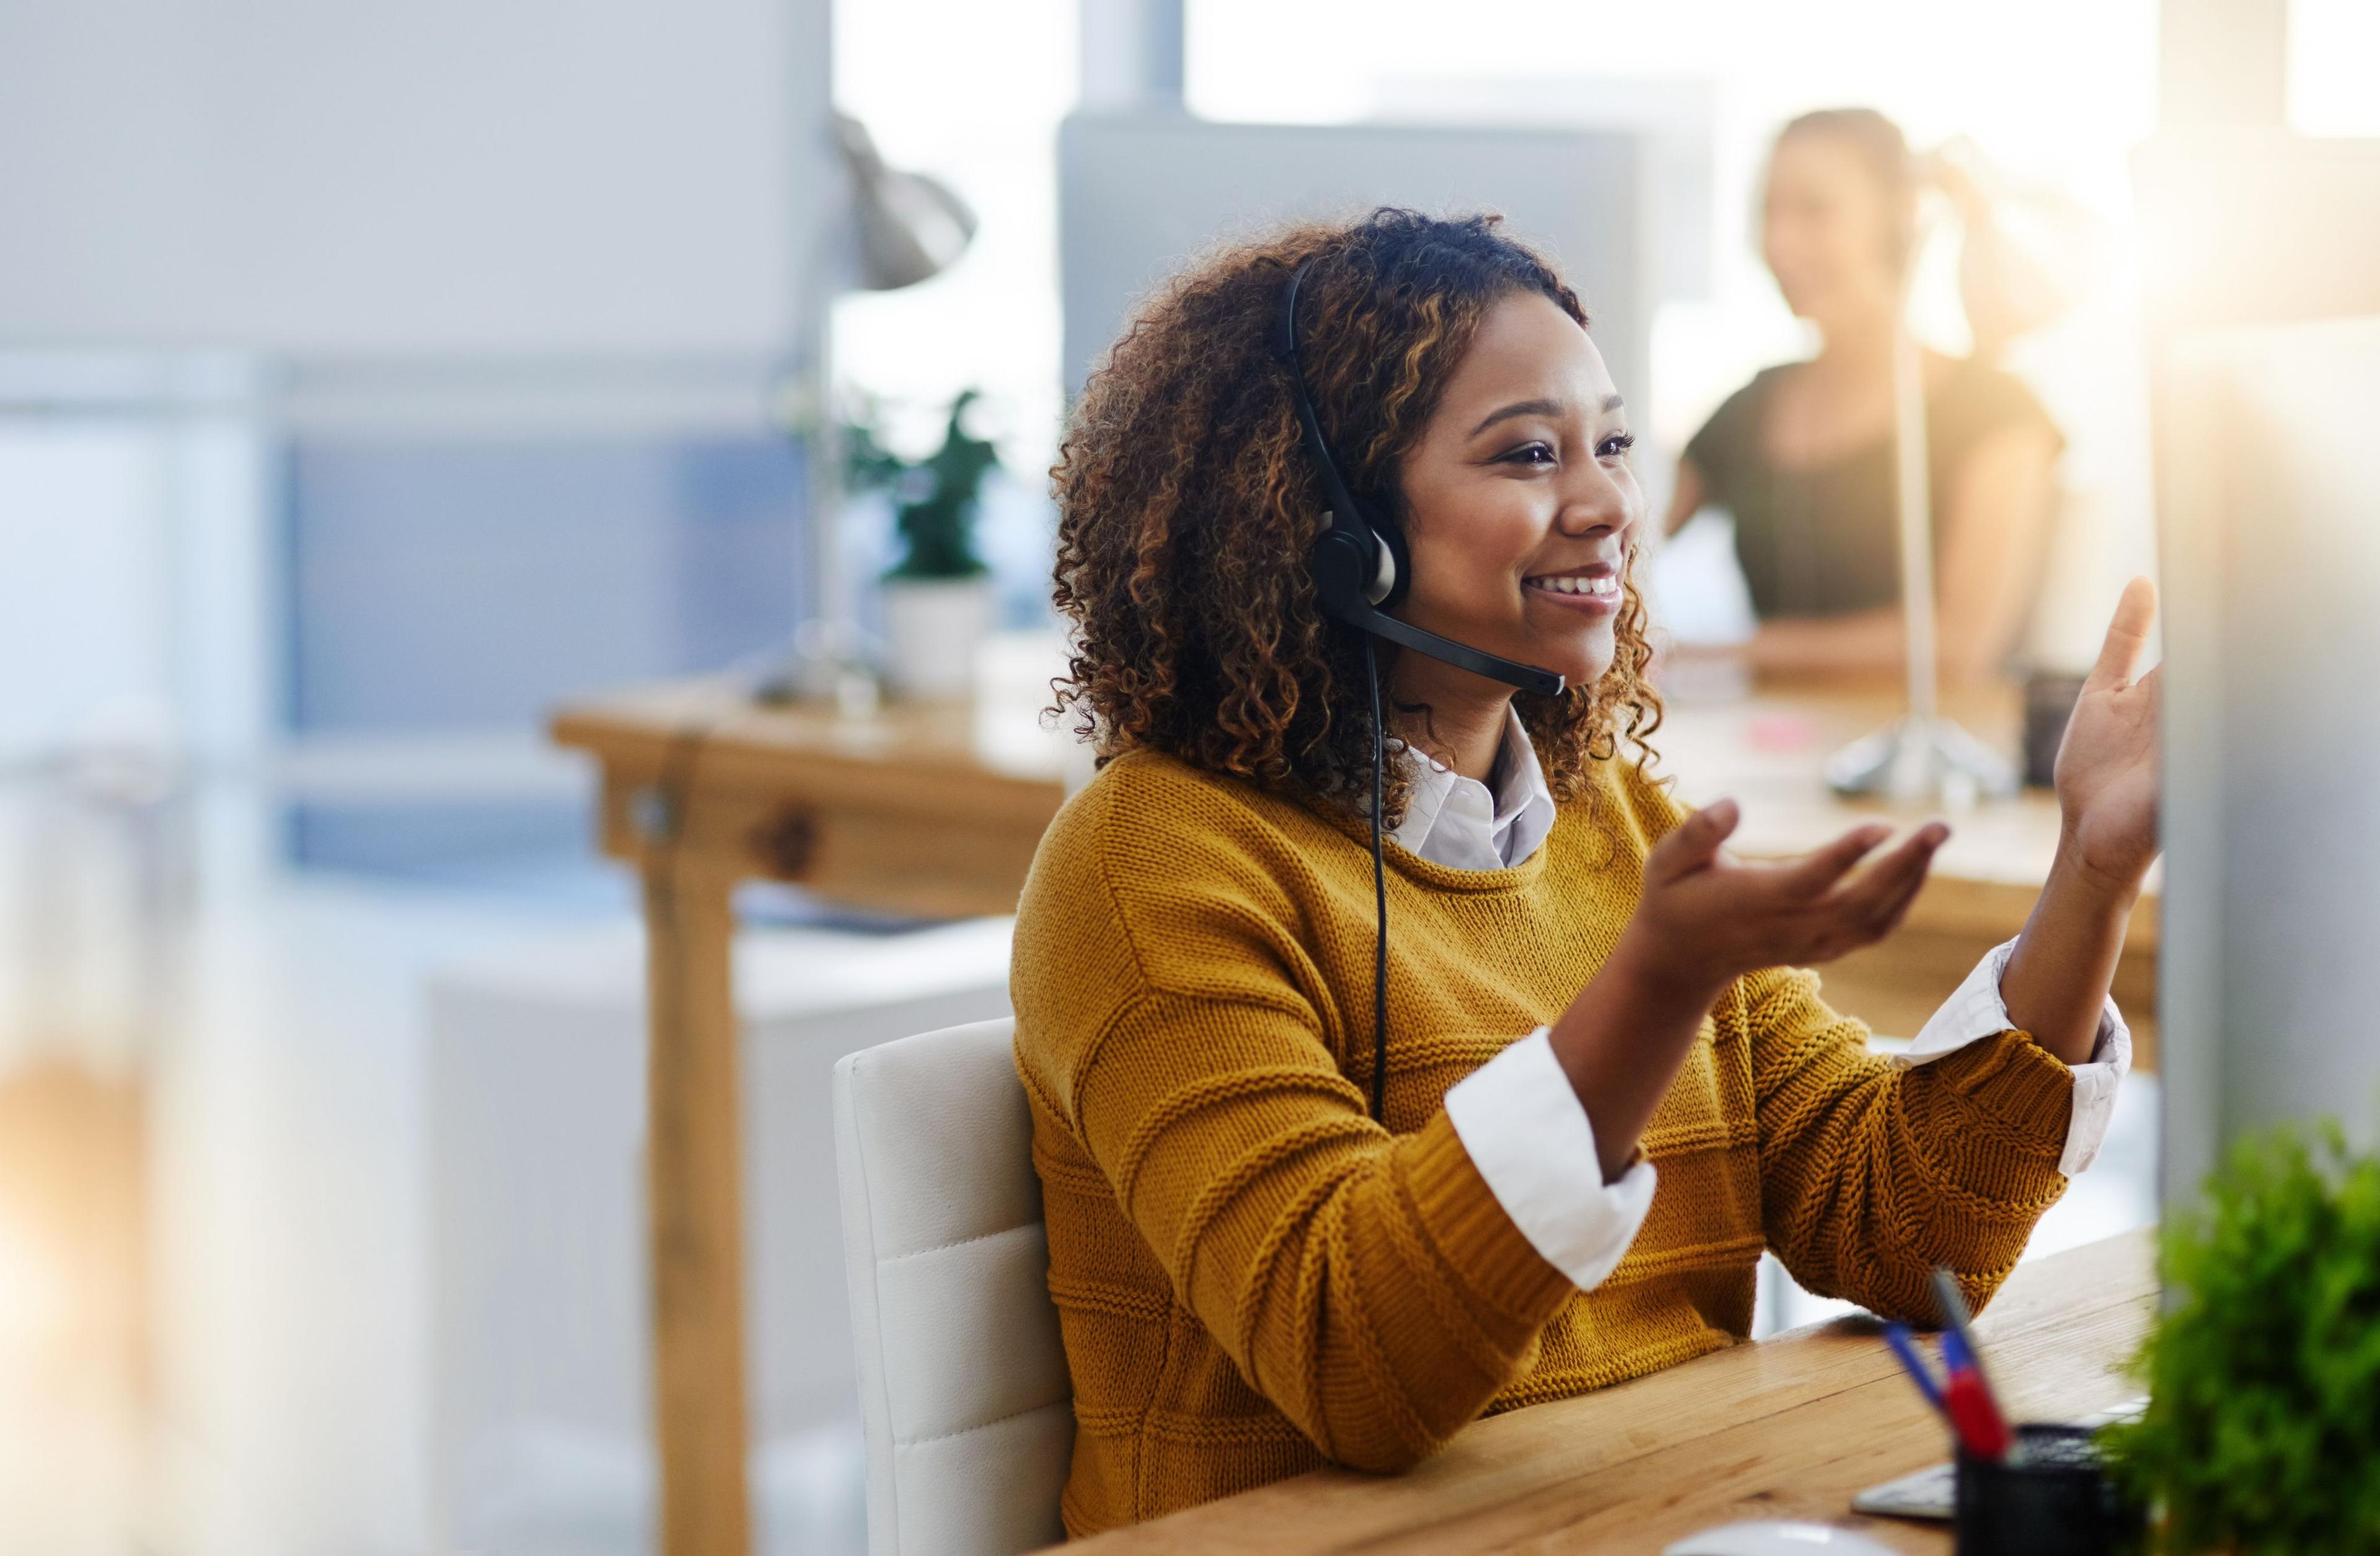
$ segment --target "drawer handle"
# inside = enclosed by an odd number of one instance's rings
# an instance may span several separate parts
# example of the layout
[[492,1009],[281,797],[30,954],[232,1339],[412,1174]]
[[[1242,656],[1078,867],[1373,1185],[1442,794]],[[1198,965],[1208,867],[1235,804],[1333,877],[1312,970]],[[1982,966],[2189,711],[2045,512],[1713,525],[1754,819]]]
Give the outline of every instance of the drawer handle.
[[807,878],[814,863],[820,830],[816,814],[809,807],[792,806],[780,809],[754,827],[749,838],[750,847],[766,874],[779,880],[796,881]]

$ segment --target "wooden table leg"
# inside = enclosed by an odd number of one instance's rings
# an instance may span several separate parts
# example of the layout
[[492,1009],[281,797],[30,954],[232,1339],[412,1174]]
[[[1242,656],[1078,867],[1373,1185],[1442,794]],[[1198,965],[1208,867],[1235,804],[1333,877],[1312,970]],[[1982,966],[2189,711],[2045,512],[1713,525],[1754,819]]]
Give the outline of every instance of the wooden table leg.
[[661,1550],[664,1556],[746,1556],[749,1547],[743,1316],[742,1196],[738,1083],[739,1037],[731,980],[733,876],[664,847],[643,872],[649,970],[648,1171],[653,1315],[654,1403],[660,1459]]

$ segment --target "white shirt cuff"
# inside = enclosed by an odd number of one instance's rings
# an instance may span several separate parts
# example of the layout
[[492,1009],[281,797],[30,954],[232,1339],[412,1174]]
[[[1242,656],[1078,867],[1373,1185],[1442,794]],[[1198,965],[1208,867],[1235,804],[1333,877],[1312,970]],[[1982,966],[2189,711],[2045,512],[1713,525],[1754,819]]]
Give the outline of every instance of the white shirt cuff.
[[[2099,1152],[2110,1122],[2119,1080],[2130,1071],[2132,1047],[2130,1030],[2111,996],[2106,1001],[2090,1062],[2071,1067],[2073,1084],[2070,1122],[2058,1170],[2070,1179],[2088,1167]],[[1999,986],[2015,944],[2013,939],[1988,953],[1948,1001],[1930,1018],[1898,1061],[1910,1066],[1927,1063],[1956,1052],[1976,1040],[2013,1029]]]
[[1639,1160],[1615,1184],[1603,1183],[1590,1121],[1551,1051],[1548,1028],[1540,1027],[1451,1088],[1443,1100],[1450,1122],[1497,1201],[1535,1249],[1583,1290],[1592,1290],[1608,1277],[1633,1243],[1653,1201],[1658,1174],[1650,1161]]

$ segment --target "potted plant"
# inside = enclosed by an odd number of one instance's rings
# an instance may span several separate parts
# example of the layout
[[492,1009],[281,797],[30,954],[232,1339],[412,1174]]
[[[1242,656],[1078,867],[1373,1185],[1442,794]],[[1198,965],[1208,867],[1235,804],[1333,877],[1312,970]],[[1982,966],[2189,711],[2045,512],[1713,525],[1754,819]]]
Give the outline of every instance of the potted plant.
[[854,490],[886,489],[892,494],[902,555],[882,578],[888,681],[898,693],[927,698],[964,696],[971,687],[976,651],[994,623],[995,596],[990,570],[974,548],[983,480],[999,464],[992,444],[965,431],[965,415],[979,395],[972,389],[962,393],[952,406],[941,447],[921,462],[907,461],[882,447],[869,428],[856,426],[848,433],[849,483]]
[[2216,1552],[2293,1556],[2380,1550],[2380,1158],[2350,1154],[2336,1124],[2311,1131],[2284,1131],[2242,1144],[2214,1180],[2203,1212],[2169,1225],[2162,1255],[2168,1302],[2139,1359],[2152,1399],[2139,1422],[2109,1428],[2103,1438],[2113,1471],[2154,1510],[2153,1549],[2180,1556]]

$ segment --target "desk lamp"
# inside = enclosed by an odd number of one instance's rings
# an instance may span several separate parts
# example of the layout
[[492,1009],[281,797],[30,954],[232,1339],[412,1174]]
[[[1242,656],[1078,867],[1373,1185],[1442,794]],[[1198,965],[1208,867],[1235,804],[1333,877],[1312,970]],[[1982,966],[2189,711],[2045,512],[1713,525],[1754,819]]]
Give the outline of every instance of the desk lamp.
[[977,214],[960,195],[934,177],[888,167],[864,124],[838,111],[831,123],[850,188],[842,220],[830,223],[808,271],[809,304],[803,311],[808,338],[801,342],[788,383],[787,422],[807,445],[809,566],[816,610],[798,630],[792,658],[760,685],[757,695],[765,702],[813,698],[833,700],[850,712],[873,708],[877,694],[874,678],[860,652],[836,528],[843,492],[841,433],[834,412],[830,304],[844,290],[890,291],[904,288],[938,275],[965,253],[978,226]]
[[1923,361],[1908,318],[1914,263],[1905,268],[1895,322],[1892,375],[1898,545],[1904,624],[1908,708],[1899,721],[1837,751],[1826,763],[1825,775],[1833,791],[1847,796],[1877,796],[1901,801],[1937,800],[1960,808],[1979,796],[2006,797],[2018,790],[2015,766],[1939,711],[1934,556]]
[[[1826,762],[1825,778],[1837,794],[1963,806],[1979,797],[2008,797],[2020,786],[2016,766],[1938,711],[1936,576],[1923,362],[1910,318],[1917,254],[1942,222],[1925,219],[1924,207],[1901,278],[1893,350],[1894,430],[1897,529],[1904,624],[1908,707],[1897,722],[1839,750]],[[2089,268],[2059,263],[2054,251],[2030,252],[2014,241],[1997,206],[2014,201],[1985,195],[1973,148],[1955,142],[1921,160],[1920,176],[1951,197],[1962,239],[1961,298],[1981,351],[1989,351],[2063,313],[2083,288]],[[2045,234],[2070,240],[2090,220],[2070,202],[2052,196],[2027,196]]]

